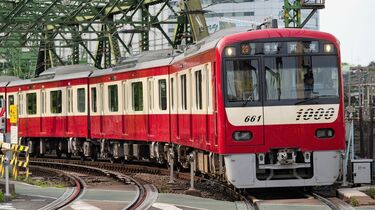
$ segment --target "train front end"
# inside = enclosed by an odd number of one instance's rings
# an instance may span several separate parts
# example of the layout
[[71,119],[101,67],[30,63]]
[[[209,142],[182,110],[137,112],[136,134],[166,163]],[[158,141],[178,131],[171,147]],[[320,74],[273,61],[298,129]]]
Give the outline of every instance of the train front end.
[[222,132],[218,132],[221,142],[220,153],[224,155],[225,164],[228,181],[238,188],[307,186],[331,185],[340,177],[342,153],[345,148],[345,134],[344,127],[341,72],[338,41],[330,34],[313,31],[293,29],[272,29],[247,32],[226,37],[218,43],[217,54],[220,59],[218,78],[222,99],[218,104],[223,113],[219,121]]

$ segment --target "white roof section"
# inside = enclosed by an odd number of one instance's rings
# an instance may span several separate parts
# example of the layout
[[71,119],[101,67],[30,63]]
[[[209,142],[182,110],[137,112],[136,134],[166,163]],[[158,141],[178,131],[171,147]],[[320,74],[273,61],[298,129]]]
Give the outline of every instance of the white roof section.
[[41,83],[46,82],[53,82],[57,81],[74,79],[85,78],[89,77],[92,72],[95,71],[101,71],[96,68],[92,66],[86,65],[71,65],[69,66],[62,66],[51,68],[41,73],[39,77],[26,80],[13,81],[9,83],[8,87],[18,86],[23,85],[28,85]]
[[124,62],[113,68],[93,72],[90,77],[95,77],[110,74],[123,72],[127,72],[140,70],[157,67],[164,66],[168,66],[173,60],[176,54],[172,49],[168,49],[166,50],[162,50],[150,51],[144,52],[140,54],[133,57],[127,58],[125,58]]
[[22,80],[20,78],[13,76],[0,76],[0,87],[5,87],[7,86],[9,82],[18,80]]
[[97,68],[90,65],[84,64],[79,64],[75,65],[59,66],[50,68],[40,74],[40,76],[47,75],[52,75],[50,74],[59,75],[71,74],[73,73],[90,72],[96,70],[97,70]]
[[217,44],[223,37],[234,34],[248,31],[248,28],[244,27],[237,27],[233,28],[230,28],[221,30],[216,32],[217,33],[212,34],[199,42],[196,44],[189,47],[184,54],[177,56],[174,62],[180,61],[181,60],[201,53],[210,49],[215,48]]

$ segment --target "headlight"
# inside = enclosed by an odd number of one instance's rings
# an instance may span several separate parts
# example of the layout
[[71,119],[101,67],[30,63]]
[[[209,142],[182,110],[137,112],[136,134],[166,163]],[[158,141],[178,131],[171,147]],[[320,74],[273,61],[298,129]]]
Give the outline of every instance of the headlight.
[[234,47],[226,47],[224,51],[224,55],[228,57],[232,57],[236,55],[236,48]]
[[330,128],[325,128],[323,129],[317,129],[315,133],[316,137],[319,138],[332,138],[334,135],[334,130]]
[[334,48],[333,44],[324,44],[324,53],[332,53],[334,49]]
[[232,136],[234,140],[239,141],[246,141],[251,140],[253,136],[251,132],[247,131],[236,131],[235,133],[234,131]]

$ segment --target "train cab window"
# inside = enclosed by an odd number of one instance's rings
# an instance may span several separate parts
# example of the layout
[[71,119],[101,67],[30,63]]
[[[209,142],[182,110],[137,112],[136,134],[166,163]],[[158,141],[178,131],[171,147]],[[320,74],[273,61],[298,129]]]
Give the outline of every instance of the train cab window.
[[32,115],[37,113],[37,94],[35,93],[27,93],[26,96],[26,104],[27,110],[26,110],[28,115]]
[[260,101],[259,92],[259,83],[258,60],[251,60],[247,59],[245,60],[228,60],[225,62],[226,84],[226,93],[228,102],[233,103],[237,102],[244,103],[256,101]]
[[266,99],[269,101],[284,101],[289,100],[292,104],[296,101],[303,101],[307,99],[314,99],[313,103],[319,103],[324,101],[338,99],[339,97],[339,75],[335,56],[296,56],[294,57],[269,57],[265,59],[266,81]]
[[142,82],[135,82],[133,83],[132,84],[132,106],[134,111],[143,111],[143,86]]
[[85,107],[86,103],[85,98],[85,89],[83,88],[78,88],[77,91],[77,111],[81,113],[84,112],[85,112]]
[[182,110],[187,110],[187,88],[186,73],[185,75],[181,75],[180,77],[181,83],[180,81],[181,87],[181,106]]
[[97,94],[96,87],[92,87],[91,90],[91,108],[92,112],[97,112]]
[[195,71],[195,102],[195,106],[197,110],[201,110],[203,109],[202,98],[202,72],[200,69],[199,71]]
[[118,85],[109,85],[108,88],[108,95],[109,111],[112,112],[117,112],[118,110]]
[[167,92],[166,83],[166,79],[161,79],[161,81],[160,79],[158,83],[159,85],[159,109],[162,110],[166,110],[167,108]]
[[62,92],[61,90],[57,90],[55,91],[51,91],[50,94],[50,109],[51,113],[62,113]]

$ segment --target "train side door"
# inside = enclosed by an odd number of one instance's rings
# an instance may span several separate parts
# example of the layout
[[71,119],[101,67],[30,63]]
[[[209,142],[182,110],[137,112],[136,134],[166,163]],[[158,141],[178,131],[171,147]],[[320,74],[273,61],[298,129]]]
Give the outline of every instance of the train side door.
[[177,74],[178,86],[178,93],[177,124],[177,136],[178,142],[190,144],[193,139],[192,140],[191,108],[191,80],[190,69]]

